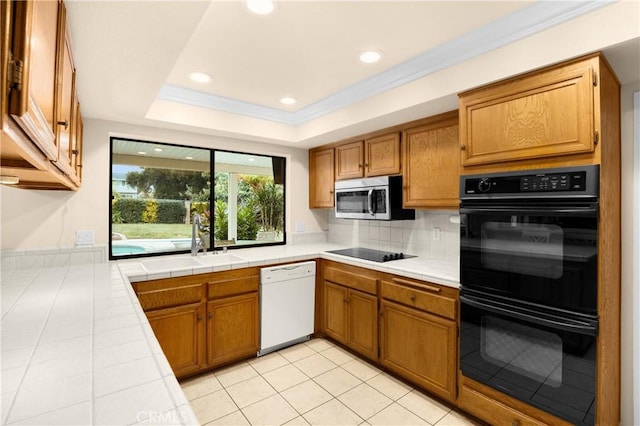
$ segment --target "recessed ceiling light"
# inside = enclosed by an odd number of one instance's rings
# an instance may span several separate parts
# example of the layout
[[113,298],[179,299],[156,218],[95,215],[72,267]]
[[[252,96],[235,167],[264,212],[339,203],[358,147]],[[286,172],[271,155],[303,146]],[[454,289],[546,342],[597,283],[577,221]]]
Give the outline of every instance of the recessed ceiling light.
[[189,78],[193,81],[199,83],[207,83],[211,81],[212,77],[208,74],[201,72],[193,72],[189,74]]
[[147,153],[143,151],[138,151],[137,153],[141,155],[146,155]]
[[164,150],[161,148],[154,148],[154,151],[157,152],[161,152]]
[[369,63],[373,63],[378,62],[381,58],[382,56],[380,52],[376,51],[366,51],[361,54],[359,58],[361,62],[369,64]]
[[290,97],[284,97],[280,99],[280,101],[281,103],[287,105],[292,105],[296,103],[298,101],[294,98]]
[[194,158],[190,156],[186,156],[185,159],[190,160],[192,160]]
[[246,0],[246,5],[248,9],[252,12],[256,14],[265,15],[272,13],[275,9],[275,0]]
[[249,157],[248,160],[250,162],[255,162],[255,158],[251,157]]

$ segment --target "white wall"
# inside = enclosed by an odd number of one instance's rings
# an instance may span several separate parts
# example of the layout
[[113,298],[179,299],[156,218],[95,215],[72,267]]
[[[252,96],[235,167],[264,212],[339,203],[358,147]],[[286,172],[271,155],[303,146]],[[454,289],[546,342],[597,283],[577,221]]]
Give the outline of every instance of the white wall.
[[[633,92],[640,90],[640,81],[623,86],[621,91],[622,133],[622,162],[621,166],[622,178],[622,260],[622,306],[621,321],[622,325],[621,336],[621,373],[622,377],[621,392],[622,397],[621,418],[621,425],[640,425],[640,397],[638,383],[640,383],[640,354],[639,350],[640,326],[637,313],[640,312],[640,304],[639,299],[640,285],[633,273],[634,261],[637,265],[640,261],[640,254],[634,247],[634,242],[640,237],[633,232],[634,218],[638,220],[639,211],[634,209],[634,204],[640,197],[638,190],[640,182],[634,188],[634,155],[640,146],[634,146]],[[636,124],[640,132],[640,122]]]
[[95,230],[95,244],[108,245],[109,205],[110,184],[109,179],[109,136],[114,135],[196,146],[283,156],[287,158],[287,232],[291,233],[297,222],[302,223],[306,232],[317,232],[327,228],[326,213],[308,210],[308,155],[306,150],[169,130],[93,119],[84,119],[83,183],[78,192],[25,190],[0,186],[1,232],[1,249],[14,249],[68,248],[75,246],[75,231],[81,229]]

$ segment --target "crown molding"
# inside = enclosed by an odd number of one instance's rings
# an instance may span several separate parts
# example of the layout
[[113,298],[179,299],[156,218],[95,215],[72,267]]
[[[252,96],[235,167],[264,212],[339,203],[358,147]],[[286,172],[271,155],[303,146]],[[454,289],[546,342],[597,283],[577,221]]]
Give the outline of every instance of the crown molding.
[[171,85],[163,85],[158,94],[157,99],[185,104],[282,123],[293,126],[299,125],[381,93],[385,92],[504,46],[608,5],[619,0],[593,0],[589,1],[539,1],[482,27],[464,34],[375,75],[360,81],[348,87],[293,112],[264,106]]

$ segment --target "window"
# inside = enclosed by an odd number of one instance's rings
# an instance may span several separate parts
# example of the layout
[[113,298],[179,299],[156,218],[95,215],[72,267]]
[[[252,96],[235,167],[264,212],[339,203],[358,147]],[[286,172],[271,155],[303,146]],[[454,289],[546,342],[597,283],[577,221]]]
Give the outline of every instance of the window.
[[223,151],[117,138],[111,138],[111,224],[110,259],[188,252],[196,245],[210,250],[224,247],[233,248],[261,245],[284,244],[286,240],[284,231],[285,181],[285,159],[281,157]]

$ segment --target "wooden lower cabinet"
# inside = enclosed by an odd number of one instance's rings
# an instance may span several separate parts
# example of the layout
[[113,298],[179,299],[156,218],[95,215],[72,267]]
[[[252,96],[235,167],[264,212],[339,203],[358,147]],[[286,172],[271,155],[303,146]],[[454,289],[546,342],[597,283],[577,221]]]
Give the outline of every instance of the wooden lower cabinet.
[[259,304],[257,292],[244,295],[225,298],[207,302],[207,361],[210,366],[214,366],[238,359],[256,354],[259,344],[258,326],[259,322]]
[[382,300],[381,304],[380,335],[380,361],[384,366],[448,401],[455,402],[456,398],[457,350],[457,322]]
[[323,309],[322,318],[322,331],[328,336],[371,360],[377,360],[378,356],[378,273],[371,270],[331,261],[322,261],[321,267],[323,295],[321,304]]
[[205,352],[204,339],[205,327],[204,314],[205,306],[202,302],[151,311],[146,313],[150,324],[174,373],[178,377],[195,373],[205,367]]
[[347,335],[348,331],[347,327],[348,321],[348,306],[346,303],[348,292],[348,288],[327,282],[324,282],[324,304],[325,308],[324,315],[324,331],[329,336],[340,342],[346,343],[348,339]]
[[180,378],[251,356],[255,356],[259,348],[259,268],[247,268],[229,271],[133,283],[133,287],[164,353],[172,368],[176,377]]
[[366,293],[329,282],[325,282],[324,302],[325,306],[325,319],[324,330],[327,335],[370,359],[377,359],[378,351],[378,297]]
[[378,300],[377,296],[373,296],[359,291],[350,289],[347,296],[348,316],[348,326],[349,330],[347,344],[356,351],[372,359],[376,359],[378,355]]

